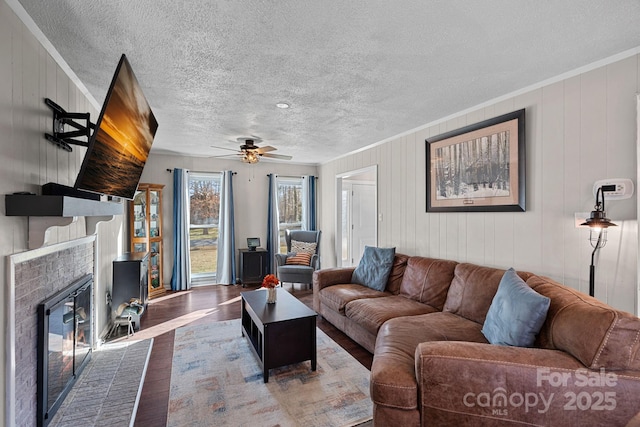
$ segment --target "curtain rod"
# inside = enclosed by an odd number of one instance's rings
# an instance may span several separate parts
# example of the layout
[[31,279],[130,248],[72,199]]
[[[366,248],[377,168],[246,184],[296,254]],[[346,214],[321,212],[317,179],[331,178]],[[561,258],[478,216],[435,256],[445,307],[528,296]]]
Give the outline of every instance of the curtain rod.
[[[221,173],[223,172],[215,171],[191,171],[187,170],[187,173],[191,172],[196,173]],[[167,168],[166,171],[170,173],[172,173],[173,169]],[[232,174],[237,176],[237,172],[233,172],[232,170]]]
[[[273,174],[274,175],[277,177],[288,178],[302,178],[305,176],[291,176],[281,175]],[[308,176],[312,176],[317,179],[319,177],[311,175],[310,175]],[[271,174],[267,174],[266,176],[269,177],[267,176],[273,175]]]

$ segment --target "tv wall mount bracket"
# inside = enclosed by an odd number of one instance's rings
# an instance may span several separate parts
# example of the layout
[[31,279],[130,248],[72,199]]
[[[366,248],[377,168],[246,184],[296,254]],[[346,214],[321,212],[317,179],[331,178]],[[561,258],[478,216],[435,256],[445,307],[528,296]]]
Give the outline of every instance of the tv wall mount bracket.
[[[45,133],[45,138],[60,148],[68,152],[72,151],[71,145],[78,145],[88,147],[92,131],[96,125],[90,122],[90,113],[72,113],[68,112],[49,98],[45,98],[45,103],[53,112],[52,134]],[[75,129],[70,131],[65,131],[65,124]],[[74,138],[86,138],[86,141],[79,140]]]

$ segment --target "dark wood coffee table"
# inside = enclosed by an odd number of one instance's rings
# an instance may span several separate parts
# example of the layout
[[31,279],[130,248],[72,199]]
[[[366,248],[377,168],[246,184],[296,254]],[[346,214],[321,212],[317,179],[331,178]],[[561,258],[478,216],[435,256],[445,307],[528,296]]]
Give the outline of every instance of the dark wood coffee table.
[[316,319],[317,313],[310,309],[287,291],[279,287],[277,291],[277,302],[273,304],[266,304],[266,290],[260,290],[241,292],[241,300],[242,308],[241,312],[242,334],[249,340],[252,349],[263,368],[263,380],[267,384],[270,369],[310,360],[312,371],[316,370],[317,361],[316,356]]

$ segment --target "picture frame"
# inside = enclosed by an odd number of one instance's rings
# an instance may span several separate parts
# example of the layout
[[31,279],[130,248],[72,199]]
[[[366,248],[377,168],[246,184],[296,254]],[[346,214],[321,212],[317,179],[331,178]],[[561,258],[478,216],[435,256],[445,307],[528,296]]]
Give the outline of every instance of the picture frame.
[[426,212],[510,212],[525,211],[525,149],[525,109],[512,112],[426,139]]

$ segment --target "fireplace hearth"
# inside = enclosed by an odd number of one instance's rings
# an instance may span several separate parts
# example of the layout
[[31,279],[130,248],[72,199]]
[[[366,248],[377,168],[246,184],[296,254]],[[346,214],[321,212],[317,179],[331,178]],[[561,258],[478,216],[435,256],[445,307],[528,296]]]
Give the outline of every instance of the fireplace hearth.
[[90,361],[92,337],[92,293],[93,275],[89,274],[77,280],[61,291],[41,303],[38,307],[38,379],[37,426],[46,427],[76,381],[83,368]]

